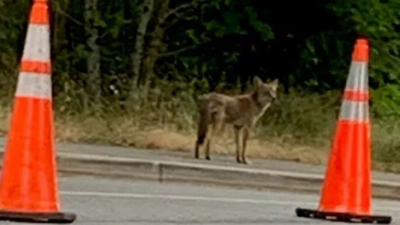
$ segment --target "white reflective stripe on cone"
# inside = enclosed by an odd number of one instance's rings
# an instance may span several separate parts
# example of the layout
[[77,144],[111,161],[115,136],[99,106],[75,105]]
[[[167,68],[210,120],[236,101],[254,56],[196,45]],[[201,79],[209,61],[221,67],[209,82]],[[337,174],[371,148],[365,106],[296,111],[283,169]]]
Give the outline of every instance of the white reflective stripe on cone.
[[344,99],[342,104],[340,112],[340,119],[351,121],[362,122],[368,122],[369,120],[369,107],[368,102],[364,101],[353,101]]
[[347,80],[346,87],[347,89],[356,90],[361,90],[365,91],[368,90],[368,66],[367,62],[363,62],[353,61],[350,67],[349,76]]
[[27,97],[45,99],[51,99],[52,97],[52,87],[51,76],[47,74],[43,74],[27,72],[22,72],[19,74],[16,95],[18,97]]
[[24,50],[22,58],[23,60],[38,61],[50,61],[50,34],[49,25],[41,24],[29,24],[26,37],[25,42]]

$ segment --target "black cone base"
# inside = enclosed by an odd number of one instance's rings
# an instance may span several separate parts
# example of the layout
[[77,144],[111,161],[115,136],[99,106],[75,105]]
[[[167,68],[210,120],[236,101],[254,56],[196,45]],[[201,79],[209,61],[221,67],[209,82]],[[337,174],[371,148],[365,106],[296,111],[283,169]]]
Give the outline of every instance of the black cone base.
[[367,223],[388,224],[390,224],[392,220],[390,216],[372,215],[356,215],[348,213],[328,212],[324,212],[316,210],[305,209],[301,208],[297,208],[296,210],[296,214],[298,217],[311,218],[340,222]]
[[65,224],[74,222],[76,218],[76,215],[72,213],[62,213],[58,212],[54,213],[37,213],[17,212],[0,210],[0,221],[18,222],[39,223],[56,223],[60,224],[61,223]]

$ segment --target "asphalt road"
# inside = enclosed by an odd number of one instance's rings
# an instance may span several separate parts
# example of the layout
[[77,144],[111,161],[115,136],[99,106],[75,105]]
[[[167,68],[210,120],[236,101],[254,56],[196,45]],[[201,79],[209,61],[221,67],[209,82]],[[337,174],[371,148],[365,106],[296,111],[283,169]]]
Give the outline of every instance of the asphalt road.
[[[62,211],[75,212],[78,217],[74,224],[83,225],[113,225],[148,224],[156,225],[179,224],[229,225],[238,224],[244,225],[269,224],[308,224],[328,224],[329,222],[308,219],[296,218],[294,211],[296,207],[316,208],[319,196],[315,195],[265,191],[244,190],[215,187],[204,187],[185,184],[162,184],[154,182],[132,181],[128,180],[80,176],[63,176],[59,177]],[[393,216],[392,224],[396,224],[396,219],[400,217],[400,202],[377,200],[373,200],[375,213]]]

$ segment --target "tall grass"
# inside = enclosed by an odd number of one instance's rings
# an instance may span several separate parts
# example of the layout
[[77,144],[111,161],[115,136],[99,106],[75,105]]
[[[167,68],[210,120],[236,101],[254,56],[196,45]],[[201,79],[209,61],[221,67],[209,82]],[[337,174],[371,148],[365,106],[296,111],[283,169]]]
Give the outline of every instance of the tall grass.
[[[64,142],[83,142],[136,147],[141,148],[179,151],[192,152],[196,136],[197,113],[196,96],[203,91],[195,90],[190,84],[184,85],[180,84],[177,92],[175,84],[163,83],[152,89],[145,95],[139,93],[126,104],[127,108],[123,110],[114,102],[110,101],[104,103],[99,107],[90,107],[83,112],[77,113],[73,112],[74,102],[69,103],[70,108],[63,105],[63,96],[55,98],[56,126],[56,133],[57,141]],[[267,158],[289,160],[311,163],[325,163],[328,155],[341,103],[341,96],[340,91],[333,91],[320,95],[292,91],[287,94],[279,93],[279,102],[271,107],[262,118],[251,136],[248,147],[249,158]],[[400,128],[395,122],[372,118],[372,153],[375,168],[392,171],[396,171],[400,168],[397,164],[400,160],[400,141],[397,137],[400,133]],[[227,129],[225,134],[212,146],[212,154],[230,154],[233,158],[234,144],[231,131]],[[12,93],[0,99],[0,130],[6,132],[8,129],[12,103]],[[371,111],[375,111],[372,106]]]

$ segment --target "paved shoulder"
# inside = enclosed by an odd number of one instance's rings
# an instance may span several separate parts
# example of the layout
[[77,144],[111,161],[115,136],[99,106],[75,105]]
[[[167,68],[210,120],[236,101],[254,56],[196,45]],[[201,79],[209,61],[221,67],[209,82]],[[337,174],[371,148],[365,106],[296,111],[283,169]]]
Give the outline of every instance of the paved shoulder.
[[[254,160],[254,165],[242,165],[235,162],[232,156],[214,156],[212,161],[194,159],[191,153],[156,150],[148,150],[118,147],[81,144],[57,143],[57,152],[60,172],[64,172],[84,174],[96,174],[104,176],[120,176],[143,179],[157,180],[161,182],[185,182],[205,184],[212,184],[253,188],[267,188],[284,189],[294,191],[305,191],[319,193],[324,177],[325,167],[320,165],[310,165],[286,161],[270,160]],[[399,199],[398,191],[400,187],[400,176],[396,174],[379,173],[373,172],[373,197]],[[3,138],[0,143],[5,143]]]
[[[218,187],[204,187],[186,184],[161,184],[154,182],[147,182],[117,179],[100,179],[96,177],[61,177],[62,210],[77,212],[78,216],[76,224],[143,224],[220,224],[224,225],[233,224],[249,225],[260,224],[329,224],[324,221],[299,218],[295,216],[295,207],[305,207],[316,208],[319,200],[318,195],[308,194],[300,194],[266,191],[246,190]],[[374,200],[375,213],[393,216],[398,216],[398,210],[400,203],[388,201]]]

